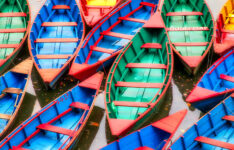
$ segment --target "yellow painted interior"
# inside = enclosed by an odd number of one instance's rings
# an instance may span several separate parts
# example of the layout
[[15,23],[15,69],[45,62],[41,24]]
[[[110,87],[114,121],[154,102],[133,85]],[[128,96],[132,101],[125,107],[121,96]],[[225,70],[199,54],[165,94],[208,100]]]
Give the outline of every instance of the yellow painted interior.
[[223,7],[221,11],[221,13],[223,16],[223,20],[225,24],[224,27],[224,29],[229,30],[234,30],[234,0],[228,0]]
[[117,0],[85,0],[87,1],[87,5],[96,6],[114,6],[115,5]]

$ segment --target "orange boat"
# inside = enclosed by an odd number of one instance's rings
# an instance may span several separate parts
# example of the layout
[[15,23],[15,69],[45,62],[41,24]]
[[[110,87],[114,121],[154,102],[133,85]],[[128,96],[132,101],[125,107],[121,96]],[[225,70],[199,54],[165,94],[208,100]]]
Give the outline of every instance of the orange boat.
[[228,0],[223,7],[220,13],[217,21],[216,30],[216,39],[214,43],[214,50],[216,54],[223,55],[231,49],[234,45],[234,1],[232,0]]
[[120,4],[121,0],[80,0],[80,5],[82,9],[82,15],[87,25],[91,27],[95,25],[113,9]]

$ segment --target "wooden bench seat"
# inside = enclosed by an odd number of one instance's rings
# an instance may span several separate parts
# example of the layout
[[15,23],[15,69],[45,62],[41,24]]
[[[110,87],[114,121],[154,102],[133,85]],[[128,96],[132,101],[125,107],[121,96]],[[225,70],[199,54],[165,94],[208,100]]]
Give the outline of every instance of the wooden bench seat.
[[23,91],[21,89],[17,88],[6,88],[1,92],[5,93],[18,94],[19,94]]

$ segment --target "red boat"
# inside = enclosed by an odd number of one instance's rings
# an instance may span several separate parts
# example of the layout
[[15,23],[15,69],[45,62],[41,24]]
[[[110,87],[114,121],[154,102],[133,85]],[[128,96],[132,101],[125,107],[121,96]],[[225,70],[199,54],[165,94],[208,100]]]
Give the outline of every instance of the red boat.
[[82,15],[87,25],[91,27],[95,25],[104,17],[111,12],[112,8],[113,9],[120,4],[121,0],[80,0],[80,4]]

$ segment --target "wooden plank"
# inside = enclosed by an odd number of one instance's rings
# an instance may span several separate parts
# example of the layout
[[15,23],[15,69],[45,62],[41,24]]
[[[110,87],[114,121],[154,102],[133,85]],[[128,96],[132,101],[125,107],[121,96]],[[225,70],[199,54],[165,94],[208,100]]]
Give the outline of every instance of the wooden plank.
[[152,3],[146,2],[141,2],[140,5],[152,7],[152,8],[156,7],[156,5]]
[[163,83],[149,83],[135,82],[124,82],[118,81],[115,85],[115,86],[120,87],[126,87],[141,88],[161,88],[163,85]]
[[130,63],[126,65],[126,68],[142,68],[157,69],[166,69],[167,67],[167,65],[163,64],[158,64],[144,63]]
[[193,42],[189,43],[171,43],[174,44],[176,46],[208,46],[206,45],[210,43],[207,42]]
[[1,92],[5,93],[18,94],[19,94],[23,91],[21,89],[17,88],[6,88]]
[[24,74],[29,74],[31,71],[33,66],[33,62],[31,58],[29,58],[25,60],[17,65],[10,70],[13,72]]
[[113,101],[113,102],[115,106],[119,106],[134,107],[139,107],[148,108],[149,104],[150,103],[144,102],[137,102],[123,101]]
[[167,31],[209,31],[209,28],[207,27],[180,27],[176,28],[177,27],[173,28],[167,28]]
[[128,21],[142,23],[146,23],[148,21],[145,20],[133,18],[127,17],[120,17],[117,19]]
[[170,12],[165,15],[167,16],[190,16],[203,15],[203,13],[201,12]]
[[220,74],[220,79],[226,80],[227,81],[234,82],[234,77],[223,74]]
[[142,45],[141,48],[149,48],[158,49],[162,49],[162,45],[159,43],[146,43]]
[[194,140],[200,142],[215,146],[228,149],[232,149],[233,150],[234,148],[234,144],[229,143],[213,139],[206,137],[200,136],[198,137]]
[[12,115],[4,114],[0,114],[0,119],[10,120],[11,116]]
[[222,119],[234,122],[234,116],[224,116]]
[[39,38],[35,40],[35,43],[75,43],[79,41],[79,39],[77,38]]
[[44,27],[48,27],[61,26],[77,26],[77,23],[75,22],[46,22],[42,23],[43,28]]
[[112,54],[115,50],[111,49],[102,48],[102,47],[91,46],[91,50],[104,53]]
[[66,135],[71,136],[73,136],[73,130],[68,129],[55,126],[48,124],[42,124],[36,127],[39,129],[44,130],[57,133]]
[[19,45],[20,44],[0,44],[0,48],[17,48]]
[[72,107],[80,109],[89,110],[89,105],[84,103],[78,102],[74,102],[70,104],[70,107]]
[[72,57],[72,55],[37,55],[35,56],[39,59],[69,59],[67,58]]
[[17,28],[13,29],[0,29],[0,33],[22,33],[26,32],[26,28]]
[[28,15],[26,13],[22,12],[13,12],[15,13],[11,12],[13,13],[0,13],[0,17],[25,17]]
[[55,7],[54,5],[52,9],[70,9],[70,6],[64,5],[55,5]]
[[131,40],[134,36],[125,34],[119,33],[109,31],[105,31],[100,34],[102,34],[107,36],[111,36],[125,39]]

